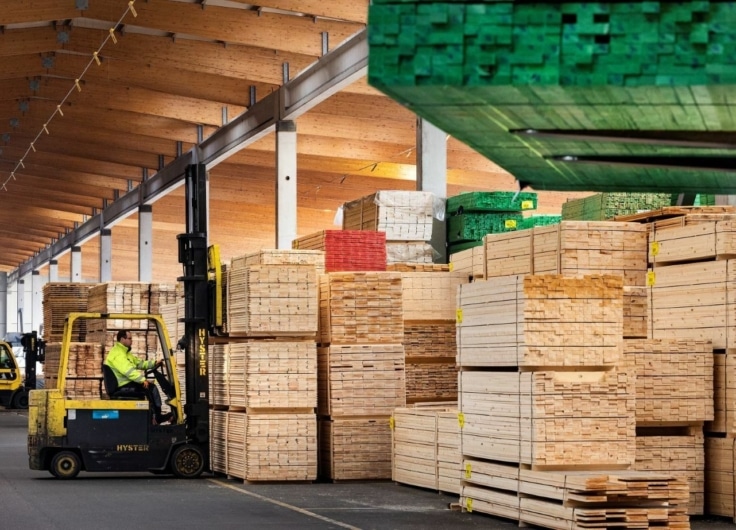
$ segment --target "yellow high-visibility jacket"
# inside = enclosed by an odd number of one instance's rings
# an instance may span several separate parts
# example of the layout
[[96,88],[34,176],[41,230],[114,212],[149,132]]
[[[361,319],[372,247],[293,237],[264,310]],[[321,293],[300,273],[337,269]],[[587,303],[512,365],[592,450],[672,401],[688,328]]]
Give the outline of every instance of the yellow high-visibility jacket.
[[118,341],[111,349],[106,358],[104,363],[112,369],[117,379],[118,387],[133,382],[142,384],[145,379],[145,374],[142,370],[148,370],[154,368],[156,361],[152,359],[150,360],[142,360],[135,355],[125,346]]

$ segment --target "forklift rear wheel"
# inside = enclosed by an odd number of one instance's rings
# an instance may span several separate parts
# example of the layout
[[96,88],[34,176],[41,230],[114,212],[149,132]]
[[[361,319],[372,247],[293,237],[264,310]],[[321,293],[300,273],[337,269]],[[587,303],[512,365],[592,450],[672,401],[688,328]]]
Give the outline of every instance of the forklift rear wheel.
[[71,451],[62,451],[55,455],[51,463],[51,473],[56,477],[60,479],[72,479],[77,476],[81,468],[81,462],[77,454]]
[[171,468],[175,476],[182,478],[196,478],[200,476],[204,469],[204,460],[201,450],[196,446],[188,444],[177,447],[174,451],[171,460]]
[[13,397],[12,401],[11,408],[18,409],[28,409],[29,398],[27,390],[19,390]]

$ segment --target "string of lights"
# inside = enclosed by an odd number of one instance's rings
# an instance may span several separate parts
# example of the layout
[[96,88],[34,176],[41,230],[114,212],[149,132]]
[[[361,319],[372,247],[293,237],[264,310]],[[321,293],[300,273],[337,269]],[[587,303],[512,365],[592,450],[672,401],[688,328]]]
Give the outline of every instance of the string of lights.
[[36,152],[36,148],[35,144],[43,133],[50,135],[48,127],[49,123],[58,115],[64,117],[62,107],[75,89],[80,93],[82,90],[81,81],[93,63],[101,66],[100,53],[108,41],[112,40],[113,44],[117,44],[117,39],[115,35],[115,30],[122,22],[128,13],[132,13],[133,17],[138,17],[134,7],[135,0],[129,0],[126,9],[116,23],[109,30],[107,35],[100,45],[97,50],[92,53],[92,56],[80,75],[76,78],[73,85],[42,126],[42,127],[34,138],[25,152],[3,183],[0,189],[7,191],[7,185],[12,180],[16,180],[15,173],[21,168],[25,168],[24,161],[31,152]]

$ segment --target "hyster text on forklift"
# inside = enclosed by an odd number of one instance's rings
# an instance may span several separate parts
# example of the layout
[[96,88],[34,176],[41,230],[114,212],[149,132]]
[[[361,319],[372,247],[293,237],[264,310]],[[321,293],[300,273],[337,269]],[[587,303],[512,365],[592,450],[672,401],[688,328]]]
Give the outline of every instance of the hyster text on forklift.
[[[194,478],[209,470],[209,398],[207,358],[199,353],[208,349],[208,337],[222,317],[217,312],[221,305],[219,253],[207,246],[207,174],[203,164],[186,167],[186,233],[179,235],[179,261],[183,264],[184,276],[178,279],[183,282],[185,306],[184,335],[178,343],[185,348],[185,406],[176,372],[176,359],[163,319],[156,314],[126,314],[70,313],[65,322],[56,387],[30,391],[28,447],[30,469],[46,470],[59,479],[75,478],[80,471],[170,473],[183,478]],[[143,330],[156,336],[157,346],[146,347],[149,358],[164,359],[160,369],[151,374],[165,394],[165,400],[173,415],[171,424],[155,425],[148,401],[143,396],[123,397],[101,387],[99,397],[75,398],[67,396],[68,368],[73,329],[86,319],[107,321],[107,329]]]
[[25,362],[24,374],[23,375],[11,346],[8,342],[0,341],[0,405],[7,408],[18,409],[27,409],[29,401],[29,391],[36,388],[36,362],[44,363],[44,342],[38,339],[36,331],[30,333],[26,333],[21,336],[21,344],[24,350]]

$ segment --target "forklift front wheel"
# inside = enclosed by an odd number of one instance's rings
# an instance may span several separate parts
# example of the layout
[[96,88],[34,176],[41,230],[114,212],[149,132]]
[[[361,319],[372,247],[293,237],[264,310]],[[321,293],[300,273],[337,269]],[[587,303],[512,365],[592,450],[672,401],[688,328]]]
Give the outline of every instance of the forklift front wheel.
[[13,397],[12,401],[11,408],[18,409],[28,409],[29,398],[27,390],[19,390]]
[[201,451],[196,445],[186,444],[176,448],[173,453],[171,459],[171,468],[175,476],[182,478],[196,478],[200,476],[204,469],[204,459]]
[[77,454],[71,451],[61,451],[52,458],[50,472],[56,477],[60,479],[72,479],[77,476],[81,468],[81,462]]

